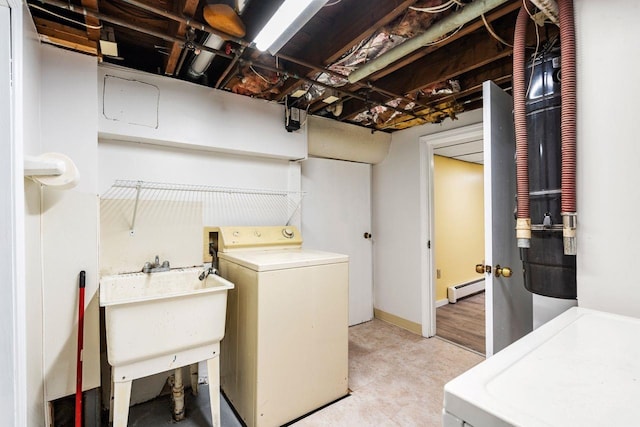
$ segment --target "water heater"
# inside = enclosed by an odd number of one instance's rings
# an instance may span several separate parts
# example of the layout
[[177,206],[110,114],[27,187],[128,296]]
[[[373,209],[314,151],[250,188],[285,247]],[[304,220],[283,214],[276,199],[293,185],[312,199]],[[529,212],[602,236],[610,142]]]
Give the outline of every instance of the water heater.
[[526,68],[526,81],[529,85],[526,101],[526,106],[529,182],[529,195],[531,226],[531,239],[529,248],[521,248],[520,253],[524,269],[525,288],[531,292],[550,297],[569,299],[576,299],[576,256],[564,255],[561,210],[561,135],[560,131],[561,115],[561,79],[560,52],[559,48],[549,48],[536,56],[529,61]]

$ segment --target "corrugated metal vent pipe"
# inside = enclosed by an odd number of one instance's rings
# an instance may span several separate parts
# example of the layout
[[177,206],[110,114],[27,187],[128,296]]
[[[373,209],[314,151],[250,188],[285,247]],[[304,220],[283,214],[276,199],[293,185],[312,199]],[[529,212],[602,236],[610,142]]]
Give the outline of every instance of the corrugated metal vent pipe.
[[461,26],[477,18],[495,8],[509,1],[510,0],[475,0],[474,2],[465,6],[459,11],[448,16],[437,22],[431,26],[422,34],[410,39],[354,71],[348,77],[349,83],[355,83],[384,68],[390,64],[435,41],[460,27]]

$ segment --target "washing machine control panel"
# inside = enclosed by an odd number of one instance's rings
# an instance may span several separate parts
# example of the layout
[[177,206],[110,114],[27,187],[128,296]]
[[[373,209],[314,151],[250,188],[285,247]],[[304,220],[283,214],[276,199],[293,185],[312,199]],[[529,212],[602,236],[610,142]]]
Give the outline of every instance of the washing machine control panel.
[[301,235],[298,229],[293,226],[257,226],[255,227],[247,226],[241,227],[220,227],[219,231],[220,235],[219,250],[223,252],[227,252],[236,249],[248,249],[253,248],[260,249],[284,247],[301,247],[302,243]]

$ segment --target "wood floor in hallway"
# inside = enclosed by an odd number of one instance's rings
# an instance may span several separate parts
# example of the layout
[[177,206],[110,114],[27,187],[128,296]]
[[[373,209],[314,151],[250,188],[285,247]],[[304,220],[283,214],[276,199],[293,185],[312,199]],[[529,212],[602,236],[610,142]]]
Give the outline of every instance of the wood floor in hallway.
[[436,313],[436,335],[440,337],[461,345],[485,355],[485,293],[482,292],[459,300],[454,304],[450,304],[437,308]]

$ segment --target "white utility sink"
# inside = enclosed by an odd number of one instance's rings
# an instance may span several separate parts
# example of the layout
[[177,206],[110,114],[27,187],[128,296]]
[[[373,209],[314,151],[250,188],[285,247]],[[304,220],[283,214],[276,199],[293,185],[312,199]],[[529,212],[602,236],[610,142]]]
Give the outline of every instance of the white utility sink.
[[114,427],[126,426],[132,380],[207,360],[213,423],[214,427],[219,425],[219,360],[219,342],[224,336],[225,326],[227,291],[235,287],[232,283],[216,275],[210,275],[201,281],[199,277],[203,267],[178,269],[152,273],[131,273],[105,276],[100,279],[100,306],[105,307],[105,317],[108,361],[112,368],[114,401],[112,411]]

